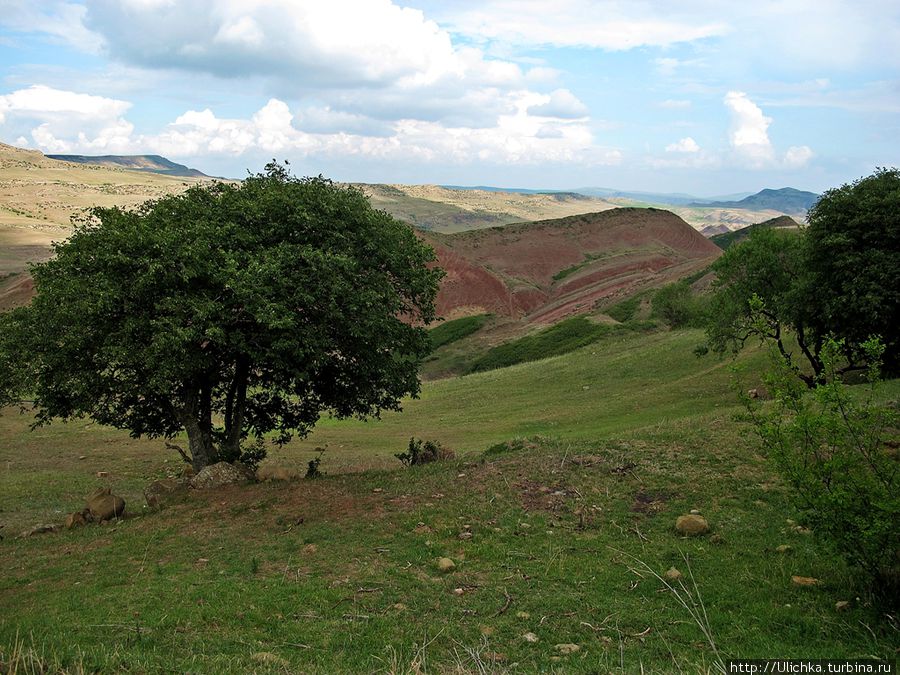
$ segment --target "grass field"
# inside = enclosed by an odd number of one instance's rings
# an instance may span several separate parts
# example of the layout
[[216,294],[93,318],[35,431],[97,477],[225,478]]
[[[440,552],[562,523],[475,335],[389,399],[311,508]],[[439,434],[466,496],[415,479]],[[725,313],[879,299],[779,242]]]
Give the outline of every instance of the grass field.
[[[699,331],[606,336],[577,352],[499,370],[425,383],[421,397],[376,423],[324,421],[310,438],[273,452],[270,462],[303,468],[317,446],[326,445],[323,479],[255,485],[192,495],[156,513],[142,509],[141,486],[178,468],[175,456],[157,441],[140,441],[84,421],[27,432],[27,418],[7,409],[0,421],[0,566],[0,662],[6,669],[83,672],[713,672],[729,657],[897,657],[898,628],[868,605],[841,560],[794,526],[797,515],[746,428],[734,418],[740,408],[731,387],[731,363],[691,355]],[[59,521],[99,483],[125,496],[130,516],[118,523],[15,540],[15,533],[36,523]],[[412,436],[439,440],[457,451],[457,460],[405,470],[395,458]],[[709,518],[713,536],[685,539],[673,532],[675,518],[693,508]],[[657,577],[673,566],[684,573],[674,592]],[[792,585],[792,574],[820,579],[813,588]],[[758,370],[763,355],[750,351],[739,362]],[[436,561],[445,555],[456,563],[451,572],[439,572]],[[883,395],[897,399],[900,383],[891,382]],[[848,611],[836,612],[837,600],[850,600]]]

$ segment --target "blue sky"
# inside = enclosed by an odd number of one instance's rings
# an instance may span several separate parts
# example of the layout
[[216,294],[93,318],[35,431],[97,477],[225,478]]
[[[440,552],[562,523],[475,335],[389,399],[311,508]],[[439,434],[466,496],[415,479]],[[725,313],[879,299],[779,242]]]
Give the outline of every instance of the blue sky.
[[288,159],[298,174],[321,174],[343,181],[459,184],[562,189],[591,186],[710,195],[788,186],[819,191],[897,163],[900,155],[900,3],[893,1],[786,0],[731,3],[722,1],[458,0],[453,2],[365,0],[0,0],[0,141],[53,153],[106,154],[158,153],[216,175],[240,178],[272,158]]

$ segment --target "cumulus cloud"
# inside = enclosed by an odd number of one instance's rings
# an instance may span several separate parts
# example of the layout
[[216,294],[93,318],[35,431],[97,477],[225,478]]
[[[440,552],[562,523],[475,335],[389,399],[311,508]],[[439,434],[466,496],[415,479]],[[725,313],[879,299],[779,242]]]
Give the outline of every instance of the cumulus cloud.
[[56,89],[40,85],[35,85],[0,96],[0,123],[12,128],[13,132],[27,129],[36,146],[51,152],[64,153],[74,150],[116,152],[129,146],[134,126],[122,117],[132,107],[129,102]]
[[574,119],[588,116],[588,109],[576,96],[566,89],[557,89],[547,96],[545,101],[529,108],[528,113],[535,115],[567,119]]
[[768,135],[768,129],[772,121],[744,92],[730,91],[725,95],[724,102],[731,115],[731,125],[729,136],[731,149],[739,161],[752,168],[769,168],[779,166],[792,169],[799,168],[807,164],[814,154],[808,146],[791,146],[782,158],[778,158],[774,147]]
[[696,153],[700,151],[700,147],[692,137],[685,137],[674,143],[667,145],[665,149],[666,152],[685,153]]
[[407,119],[380,124],[377,135],[366,125],[376,123],[366,118],[349,116],[357,127],[348,131],[348,114],[338,111],[331,121],[329,108],[305,108],[296,116],[285,102],[274,97],[248,118],[220,118],[210,109],[187,111],[155,133],[135,135],[133,125],[123,117],[130,106],[128,102],[37,86],[0,97],[0,115],[6,116],[6,127],[14,117],[17,124],[30,124],[29,132],[35,146],[48,152],[123,153],[153,152],[177,158],[244,155],[264,152],[297,158],[359,158],[458,163],[485,162],[500,164],[531,164],[575,161],[587,164],[614,164],[622,160],[620,152],[596,147],[588,120],[532,114],[531,110],[551,101],[553,97],[523,90],[511,95],[511,109],[497,116],[492,126],[449,126],[441,122]]

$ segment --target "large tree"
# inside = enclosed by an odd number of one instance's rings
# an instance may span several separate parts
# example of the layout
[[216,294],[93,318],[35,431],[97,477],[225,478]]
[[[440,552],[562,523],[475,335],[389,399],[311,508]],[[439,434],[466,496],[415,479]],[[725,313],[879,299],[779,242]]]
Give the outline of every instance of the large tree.
[[432,266],[434,251],[419,241],[409,227],[372,208],[363,194],[321,178],[296,179],[275,162],[239,185],[216,183],[193,187],[182,194],[147,203],[134,210],[96,208],[77,225],[71,238],[55,247],[55,258],[32,268],[37,293],[31,304],[0,318],[0,392],[26,391],[33,396],[38,423],[84,415],[139,436],[171,438],[185,429],[194,468],[239,457],[244,439],[274,433],[277,441],[308,432],[324,411],[339,416],[376,416],[384,409],[398,409],[401,397],[419,392],[418,365],[430,346],[424,326],[434,318],[434,301],[442,272]]
[[843,339],[845,357],[856,364],[866,359],[861,346],[870,336],[879,335],[885,344],[884,367],[888,374],[900,375],[900,172],[896,169],[878,169],[871,175],[826,192],[809,213],[806,231],[806,264],[810,271],[811,296],[816,304],[814,327],[821,334],[832,333]]

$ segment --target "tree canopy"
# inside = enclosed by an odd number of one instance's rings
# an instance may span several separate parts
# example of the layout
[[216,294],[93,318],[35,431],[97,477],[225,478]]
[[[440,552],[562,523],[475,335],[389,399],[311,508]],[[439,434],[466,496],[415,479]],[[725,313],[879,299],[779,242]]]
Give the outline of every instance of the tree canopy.
[[[762,229],[753,230],[746,241],[730,248],[712,267],[718,276],[707,326],[708,339],[714,350],[739,349],[751,335],[774,340],[782,356],[811,387],[824,371],[821,352],[829,336],[840,340],[845,364],[841,370],[865,368],[867,360],[864,344],[875,335],[884,343],[883,365],[887,374],[897,374],[900,369],[900,227],[900,171],[880,169],[870,176],[826,192],[809,213],[808,226],[797,231]],[[805,373],[793,357],[791,345],[794,341],[809,364],[813,374]]]
[[442,272],[430,265],[435,255],[407,226],[371,207],[363,193],[320,178],[295,178],[274,162],[239,185],[216,183],[192,187],[182,194],[148,202],[134,210],[95,208],[78,223],[71,238],[55,247],[55,258],[32,268],[37,294],[30,306],[15,310],[0,318],[0,392],[28,392],[33,396],[38,423],[85,415],[138,436],[170,437],[186,429],[193,465],[198,469],[215,461],[237,459],[245,439],[275,432],[278,442],[308,433],[324,411],[339,417],[375,417],[384,409],[398,409],[401,397],[419,392],[418,366],[431,347],[425,326],[434,318],[434,301]]

